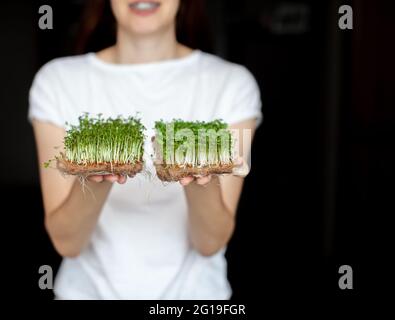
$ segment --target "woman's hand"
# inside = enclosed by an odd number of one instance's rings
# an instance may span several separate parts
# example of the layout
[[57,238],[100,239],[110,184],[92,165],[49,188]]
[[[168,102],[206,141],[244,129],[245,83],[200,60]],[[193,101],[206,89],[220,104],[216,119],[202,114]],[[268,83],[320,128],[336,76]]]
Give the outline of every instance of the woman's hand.
[[182,186],[186,186],[193,182],[194,180],[197,184],[202,185],[206,185],[211,181],[212,175],[207,175],[209,176],[191,176],[185,177],[179,180],[179,182]]
[[[235,167],[233,168],[232,175],[235,176],[241,177],[243,178],[247,176],[250,170],[249,166],[248,165],[244,160],[243,158],[238,158],[235,162]],[[179,181],[182,186],[186,186],[193,182],[194,181],[199,185],[206,185],[211,181],[212,177],[212,175],[207,175],[209,176],[190,176],[183,178]]]
[[127,180],[127,176],[125,175],[107,174],[105,175],[92,175],[87,177],[87,178],[89,181],[99,183],[107,181],[107,182],[114,183],[116,182],[120,184],[125,184]]

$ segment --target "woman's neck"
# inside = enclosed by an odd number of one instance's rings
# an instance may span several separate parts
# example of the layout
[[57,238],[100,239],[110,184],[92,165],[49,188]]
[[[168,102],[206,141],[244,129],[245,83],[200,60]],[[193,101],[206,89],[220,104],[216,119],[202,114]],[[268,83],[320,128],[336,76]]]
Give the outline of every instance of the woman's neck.
[[117,32],[117,41],[115,45],[99,52],[98,53],[98,57],[110,63],[123,64],[137,64],[154,62],[178,58],[188,55],[193,50],[178,43],[176,39],[174,27],[172,27],[165,31],[157,34],[147,35],[132,35],[119,28]]

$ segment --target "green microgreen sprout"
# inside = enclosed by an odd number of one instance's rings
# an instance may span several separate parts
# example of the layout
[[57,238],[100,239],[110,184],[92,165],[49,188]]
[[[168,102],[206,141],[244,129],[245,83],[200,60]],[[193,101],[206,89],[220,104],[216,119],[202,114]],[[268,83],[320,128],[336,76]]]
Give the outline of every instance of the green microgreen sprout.
[[64,138],[65,156],[68,161],[78,164],[100,164],[104,163],[123,164],[131,164],[142,161],[144,149],[144,132],[145,128],[141,123],[140,119],[132,117],[124,118],[121,117],[104,119],[100,113],[97,117],[91,117],[86,113],[79,117],[79,125],[75,126],[71,125]]
[[232,154],[233,138],[230,130],[227,124],[221,120],[217,120],[209,122],[199,121],[185,121],[176,119],[167,123],[162,120],[155,123],[157,147],[156,154],[165,165],[178,165],[196,167],[215,166],[223,164],[231,164],[233,159]]

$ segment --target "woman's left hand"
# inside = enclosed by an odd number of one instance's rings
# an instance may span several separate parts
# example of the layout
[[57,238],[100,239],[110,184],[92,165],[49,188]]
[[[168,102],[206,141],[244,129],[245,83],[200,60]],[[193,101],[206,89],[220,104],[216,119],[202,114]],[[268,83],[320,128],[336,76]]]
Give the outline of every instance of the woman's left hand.
[[[208,184],[211,180],[213,175],[201,176],[195,175],[197,176],[190,176],[183,178],[179,181],[182,186],[186,186],[193,182],[194,182],[199,185],[203,186]],[[243,178],[247,176],[250,170],[250,168],[243,158],[238,158],[235,162],[235,166],[232,171],[232,175],[235,176],[241,177]]]
[[186,186],[195,181],[197,184],[202,185],[206,185],[211,181],[212,175],[203,176],[199,176],[195,175],[197,176],[190,176],[182,178],[179,181],[182,186]]

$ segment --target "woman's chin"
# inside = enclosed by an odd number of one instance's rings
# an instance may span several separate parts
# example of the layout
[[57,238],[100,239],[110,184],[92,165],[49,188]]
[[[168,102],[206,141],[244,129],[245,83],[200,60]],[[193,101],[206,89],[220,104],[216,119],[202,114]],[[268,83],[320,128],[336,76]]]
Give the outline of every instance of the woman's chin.
[[145,23],[141,23],[137,24],[135,23],[132,25],[125,26],[124,30],[128,33],[135,35],[144,35],[157,34],[166,29],[165,27],[157,24],[149,23],[151,24]]

